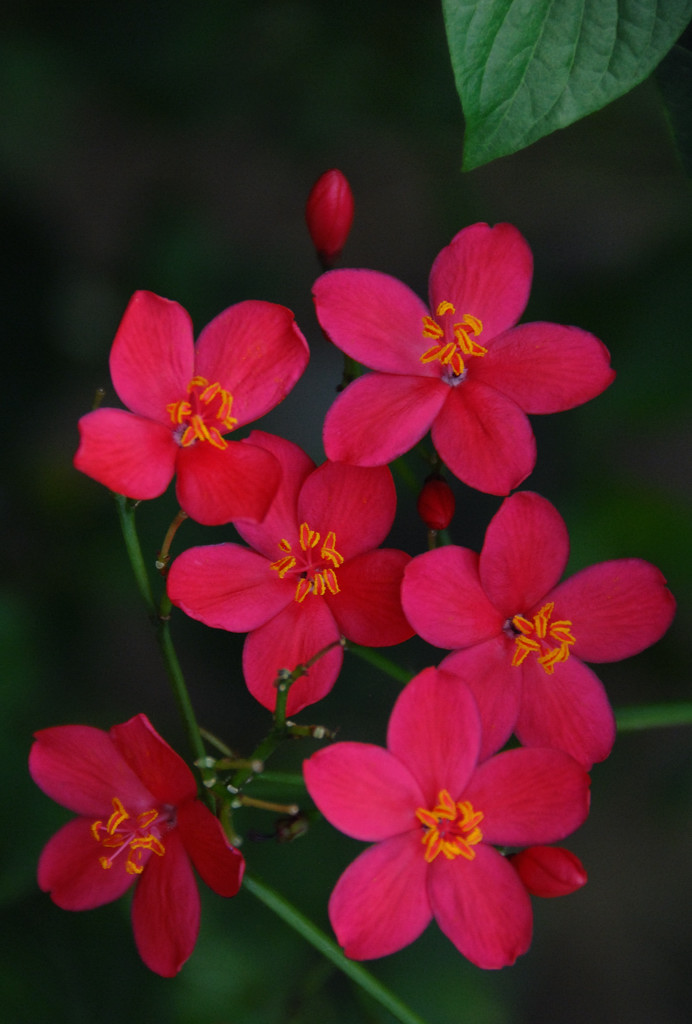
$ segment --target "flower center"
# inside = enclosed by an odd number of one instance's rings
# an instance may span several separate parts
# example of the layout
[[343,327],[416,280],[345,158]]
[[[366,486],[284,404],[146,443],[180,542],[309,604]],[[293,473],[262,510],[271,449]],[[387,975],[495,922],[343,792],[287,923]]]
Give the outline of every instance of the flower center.
[[544,605],[531,620],[520,614],[515,615],[508,624],[509,628],[515,639],[515,649],[512,660],[512,666],[520,666],[529,654],[535,654],[539,663],[547,674],[553,674],[556,664],[567,661],[570,653],[569,649],[575,642],[575,638],[571,632],[572,622],[568,620],[551,621],[554,605],[554,601]]
[[327,590],[334,595],[340,591],[335,570],[343,564],[344,558],[335,548],[336,541],[334,532],[330,530],[320,547],[320,533],[311,529],[304,521],[300,526],[299,533],[300,549],[293,550],[291,543],[285,537],[277,544],[284,555],[269,566],[283,578],[289,573],[298,577],[294,599],[300,603],[311,593],[316,596],[323,596]]
[[450,302],[444,301],[438,304],[435,313],[435,317],[423,316],[423,338],[434,339],[434,343],[419,357],[422,364],[438,360],[447,370],[447,375],[458,383],[460,378],[464,378],[466,371],[463,356],[485,356],[488,350],[474,340],[483,330],[482,321],[470,314],[464,314],[458,322],[453,319],[456,313],[455,307]]
[[472,860],[476,857],[473,847],[482,841],[483,835],[478,826],[484,816],[482,812],[475,811],[469,801],[454,802],[448,791],[443,789],[439,793],[437,805],[431,810],[420,808],[415,812],[423,828],[422,842],[426,848],[425,853],[425,862],[431,862],[441,853],[450,860],[460,855],[466,859]]
[[175,439],[181,446],[187,447],[199,441],[207,441],[217,448],[225,449],[227,444],[222,435],[236,427],[238,420],[231,413],[233,397],[230,392],[222,388],[218,382],[211,383],[204,377],[194,376],[188,386],[188,398],[169,404],[166,408],[175,427]]
[[118,856],[127,850],[125,869],[129,874],[140,874],[144,867],[144,851],[150,851],[158,856],[163,856],[166,851],[160,837],[169,827],[170,815],[155,808],[141,813],[134,818],[127,812],[119,799],[115,796],[112,801],[114,810],[106,822],[96,820],[91,826],[91,832],[97,842],[114,852],[99,857],[99,861],[103,869],[110,869]]

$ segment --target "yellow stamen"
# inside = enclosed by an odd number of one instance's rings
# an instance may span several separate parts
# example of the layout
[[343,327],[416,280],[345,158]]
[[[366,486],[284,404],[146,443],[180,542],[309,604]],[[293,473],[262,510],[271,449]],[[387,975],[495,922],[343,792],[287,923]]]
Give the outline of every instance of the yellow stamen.
[[[473,339],[483,331],[482,321],[471,314],[464,314],[459,322],[452,322],[453,341],[446,336],[445,328],[429,315],[423,317],[423,337],[435,339],[435,343],[420,356],[421,363],[438,361],[444,366],[449,366],[455,378],[460,377],[466,372],[463,356],[481,357],[487,354],[487,350]],[[456,312],[454,305],[447,301],[441,301],[435,311],[438,318],[449,314],[453,316]]]
[[482,812],[476,812],[469,801],[454,801],[447,790],[441,790],[438,797],[438,804],[431,810],[424,808],[417,809],[416,815],[424,829],[421,841],[426,848],[424,854],[426,862],[432,862],[441,852],[449,861],[460,855],[469,861],[475,858],[473,847],[481,842],[483,838],[479,825],[484,816]]
[[570,653],[569,649],[576,641],[571,631],[572,622],[568,620],[558,620],[551,622],[555,602],[548,602],[534,616],[532,620],[518,614],[512,618],[511,625],[520,633],[515,638],[515,648],[512,659],[512,666],[520,666],[530,654],[536,654],[538,662],[547,674],[553,674],[556,665],[568,660]]

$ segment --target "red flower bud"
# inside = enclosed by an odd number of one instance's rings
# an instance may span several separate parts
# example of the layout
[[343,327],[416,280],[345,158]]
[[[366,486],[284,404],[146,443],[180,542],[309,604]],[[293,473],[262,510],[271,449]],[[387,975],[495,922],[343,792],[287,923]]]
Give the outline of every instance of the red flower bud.
[[552,897],[570,894],[581,887],[587,882],[587,874],[577,856],[565,848],[546,846],[534,846],[525,849],[509,858],[518,872],[522,883],[531,894],[541,897]]
[[454,514],[455,508],[455,500],[453,492],[445,480],[438,476],[431,476],[425,481],[419,496],[417,506],[419,516],[429,529],[439,531],[447,528]]
[[339,169],[331,169],[322,174],[311,189],[306,206],[306,220],[309,232],[321,263],[325,270],[332,268],[338,260],[351,228],[354,212],[354,202],[352,192],[347,179]]

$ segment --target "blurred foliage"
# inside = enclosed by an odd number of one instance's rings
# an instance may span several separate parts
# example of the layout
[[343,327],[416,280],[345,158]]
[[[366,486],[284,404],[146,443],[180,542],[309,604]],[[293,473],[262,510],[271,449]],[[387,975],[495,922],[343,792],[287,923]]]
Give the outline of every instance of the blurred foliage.
[[[311,183],[328,166],[342,167],[356,194],[356,218],[344,263],[392,272],[424,295],[431,260],[459,228],[476,220],[511,220],[528,237],[537,262],[528,318],[579,324],[602,337],[619,375],[610,391],[582,409],[534,420],[540,457],[527,486],[544,493],[565,515],[573,541],[571,568],[626,554],[649,558],[663,569],[681,605],[675,627],[657,647],[626,663],[598,669],[617,705],[688,698],[692,627],[689,283],[692,266],[692,205],[655,88],[649,83],[604,110],[514,156],[461,176],[460,118],[440,12],[425,2],[324,4],[314,0],[216,4],[209,0],[106,4],[9,1],[0,46],[0,214],[3,237],[0,290],[8,434],[0,495],[3,516],[0,618],[3,658],[3,838],[1,858],[3,1016],[9,1023],[141,1020],[155,1014],[172,1024],[336,1024],[389,1019],[245,891],[229,903],[205,894],[202,930],[196,954],[174,982],[149,975],[134,952],[126,900],[86,914],[66,914],[35,889],[35,864],[42,845],[67,815],[31,785],[25,760],[34,729],[71,721],[106,727],[143,710],[172,744],[185,746],[152,636],[123,552],[112,502],[104,490],[72,470],[77,420],[108,380],[107,351],[131,291],[147,287],[188,307],[198,328],[231,302],[259,297],[291,306],[312,347],[311,366],[292,396],[260,425],[290,438],[321,460],[319,427],[342,370],[315,323],[309,289],[319,270],[302,220]],[[688,731],[675,729],[621,736],[609,761],[594,769],[592,817],[571,843],[590,871],[590,885],[570,898],[537,904],[533,950],[512,969],[484,974],[462,960],[433,926],[411,947],[371,968],[431,1024],[467,1019],[475,1024],[580,1024],[587,1019],[684,1024],[689,1009],[690,763]],[[201,722],[246,754],[267,730],[267,714],[250,698],[239,675],[240,640],[175,615],[172,628]],[[250,866],[328,931],[326,902],[337,875],[361,848],[320,821],[291,845],[256,839],[244,845]],[[340,728],[340,737],[381,742],[398,684],[351,657],[330,697],[300,717]],[[455,485],[458,510],[452,540],[477,548],[499,500]],[[411,492],[401,485],[399,518],[390,541],[416,554],[426,546]],[[139,511],[143,543],[153,558],[176,507],[171,494]],[[414,672],[439,656],[413,640],[391,654]],[[314,744],[296,744],[280,752],[271,768],[295,772]],[[175,548],[230,536],[185,523]],[[269,835],[275,826],[267,813],[245,810],[238,827]],[[409,465],[420,479],[426,470],[414,455]]]

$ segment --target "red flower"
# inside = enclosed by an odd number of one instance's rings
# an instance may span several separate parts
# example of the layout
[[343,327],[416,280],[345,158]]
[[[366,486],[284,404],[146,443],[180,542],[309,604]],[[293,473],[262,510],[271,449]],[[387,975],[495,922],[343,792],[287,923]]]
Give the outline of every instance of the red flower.
[[214,892],[229,897],[236,894],[242,881],[245,859],[227,841],[219,822],[197,797],[196,782],[190,769],[153,728],[143,713],[106,731],[72,724],[38,731],[30,753],[29,766],[33,779],[47,795],[79,815],[53,836],[40,855],[38,883],[63,910],[87,910],[118,899],[136,882],[131,910],[136,947],[148,968],[165,977],[174,976],[192,953],[199,929],[200,901],[191,863]]
[[429,279],[430,309],[400,280],[369,270],[334,270],[319,278],[313,289],[318,319],[327,336],[346,354],[376,371],[356,379],[336,400],[325,419],[324,440],[327,457],[360,465],[384,465],[412,448],[431,428],[434,447],[452,472],[466,484],[489,493],[506,494],[528,476],[535,464],[535,441],[526,413],[550,413],[572,408],[600,394],[614,379],[607,350],[595,336],[577,328],[544,323],[515,326],[527,303],[532,275],[532,255],[525,240],[513,226],[477,224],[460,231],[434,262]]
[[226,434],[260,417],[284,399],[304,370],[309,357],[307,344],[288,308],[266,302],[248,301],[233,305],[217,316],[202,332],[195,347],[190,318],[181,305],[141,290],[132,297],[118,330],[110,354],[111,377],[118,396],[130,411],[102,407],[80,418],[81,443],[74,459],[75,467],[113,490],[134,499],[152,499],[162,494],[177,473],[176,495],[181,506],[196,521],[215,526],[241,516],[259,521],[265,513],[278,484],[279,468],[268,451],[225,439]]
[[441,663],[466,681],[476,697],[486,728],[482,756],[499,749],[513,731],[523,744],[562,748],[587,767],[608,757],[616,734],[613,714],[601,681],[583,662],[617,661],[636,654],[660,639],[672,621],[676,604],[659,569],[640,559],[619,559],[590,566],[559,584],[569,554],[567,527],[555,507],[536,493],[519,492],[506,499],[489,525],[481,554],[452,544],[417,556],[407,567],[402,588],[402,602],[409,621],[422,638],[439,647],[457,649]]
[[333,267],[337,261],[344,246],[351,228],[354,214],[354,199],[348,180],[340,170],[332,169],[323,173],[311,189],[306,206],[306,221],[310,235],[322,265],[326,269]]
[[343,742],[320,750],[304,763],[305,785],[318,808],[333,825],[353,838],[375,843],[349,866],[338,881],[329,903],[330,921],[347,956],[358,960],[379,957],[403,948],[419,936],[433,917],[461,953],[480,967],[497,968],[511,964],[531,944],[532,916],[529,895],[516,870],[494,847],[552,842],[569,834],[583,822],[588,814],[589,778],[583,768],[562,751],[543,749],[513,749],[477,764],[482,732],[478,711],[469,689],[448,673],[428,667],[403,689],[389,721],[386,750],[370,744]]
[[[261,524],[235,522],[235,527],[251,548],[232,543],[188,549],[173,562],[168,577],[168,592],[172,602],[205,624],[235,632],[249,632],[244,645],[243,668],[249,691],[266,707],[274,709],[276,700],[275,680],[280,669],[293,669],[342,636],[367,646],[389,646],[403,641],[413,634],[401,610],[400,589],[403,570],[410,556],[400,550],[378,548],[390,529],[395,515],[396,495],[390,471],[385,467],[368,469],[327,462],[318,468],[296,444],[255,430],[248,440],[274,453],[282,468],[282,480],[271,508]],[[287,712],[293,715],[330,691],[341,668],[343,653],[339,646],[321,657],[289,690]]]

